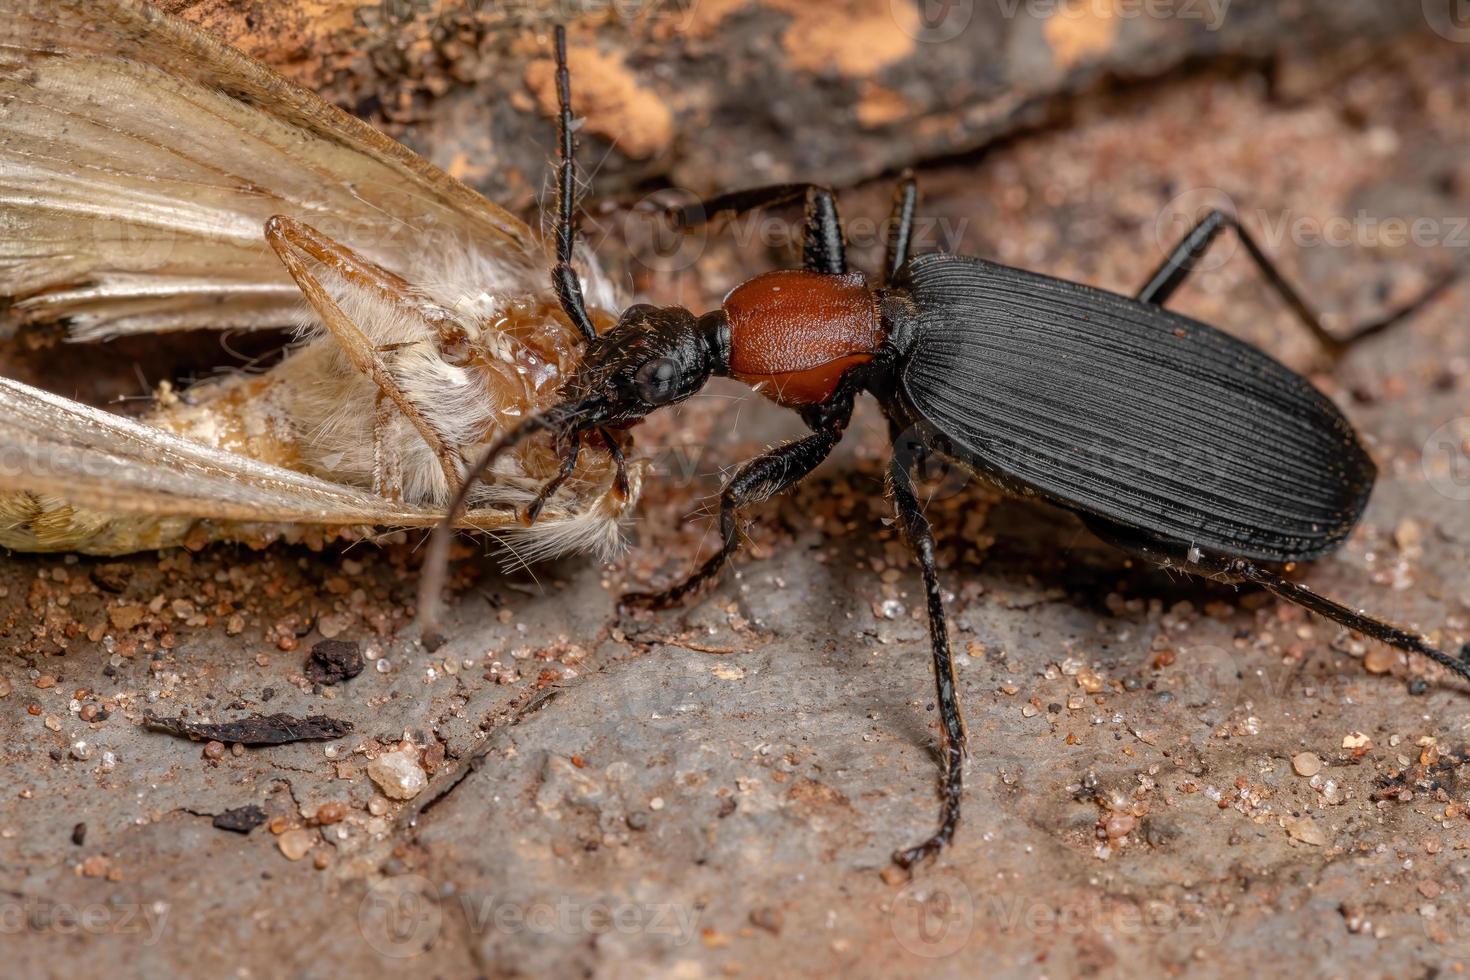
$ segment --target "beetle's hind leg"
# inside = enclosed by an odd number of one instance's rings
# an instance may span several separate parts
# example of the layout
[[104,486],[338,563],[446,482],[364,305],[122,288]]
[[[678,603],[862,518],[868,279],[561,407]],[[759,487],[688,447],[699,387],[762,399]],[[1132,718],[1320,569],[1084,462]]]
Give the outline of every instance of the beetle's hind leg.
[[943,731],[943,769],[942,801],[939,827],[930,838],[918,845],[894,853],[893,860],[902,867],[908,868],[939,853],[952,839],[960,819],[963,790],[963,766],[965,733],[959,702],[936,559],[936,550],[931,527],[920,506],[902,450],[898,450],[890,461],[888,475],[898,517],[923,576],[927,602],[937,699]]
[[1234,232],[1267,282],[1330,357],[1338,357],[1359,341],[1378,335],[1406,319],[1435,299],[1460,277],[1458,269],[1441,276],[1419,295],[1403,306],[1377,319],[1358,325],[1339,337],[1324,326],[1319,315],[1291,284],[1254,238],[1234,216],[1212,209],[1174,248],[1136,295],[1141,302],[1163,305],[1188,277],[1219,234],[1228,228]]
[[1285,579],[1249,561],[1241,559],[1218,559],[1225,574],[1260,585],[1278,597],[1307,609],[1364,635],[1398,649],[1428,658],[1465,679],[1470,681],[1470,664],[1433,647],[1421,636],[1347,607],[1312,591],[1307,587]]
[[1155,540],[1147,535],[1095,517],[1083,516],[1084,523],[1102,539],[1123,550],[1198,576],[1223,575],[1231,579],[1259,585],[1279,598],[1300,606],[1354,631],[1398,649],[1430,659],[1463,678],[1470,681],[1470,662],[1454,657],[1432,646],[1421,636],[1355,610],[1316,593],[1305,586],[1288,580],[1251,560],[1211,554],[1201,554],[1198,550]]

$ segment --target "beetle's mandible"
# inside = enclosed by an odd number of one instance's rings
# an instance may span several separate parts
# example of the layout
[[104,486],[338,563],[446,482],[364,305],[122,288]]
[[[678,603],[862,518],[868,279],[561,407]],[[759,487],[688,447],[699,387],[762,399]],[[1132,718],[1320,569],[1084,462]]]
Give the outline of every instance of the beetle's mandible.
[[[1374,639],[1426,657],[1469,679],[1470,667],[1412,633],[1345,607],[1281,576],[1276,566],[1329,554],[1351,533],[1366,506],[1377,472],[1352,427],[1333,403],[1299,375],[1249,344],[1163,307],[1221,231],[1232,229],[1273,288],[1330,354],[1386,329],[1444,290],[1448,276],[1403,308],[1342,338],[1329,332],[1242,226],[1218,211],[1207,215],[1179,244],[1133,298],[957,254],[909,254],[918,189],[906,174],[895,195],[885,266],[876,285],[848,266],[833,194],[821,186],[796,184],[731,193],[682,212],[685,224],[723,214],[805,200],[803,269],[766,273],[730,291],[720,309],[700,316],[681,308],[630,307],[613,329],[594,333],[571,264],[575,233],[571,116],[564,32],[555,37],[560,108],[556,290],[567,314],[586,336],[586,353],[555,408],[531,418],[488,450],[470,477],[487,471],[501,452],[534,433],[550,432],[561,448],[563,467],[525,514],[529,521],[575,466],[581,442],[696,394],[712,376],[733,376],[800,414],[813,433],[749,461],[727,482],[720,499],[721,548],[685,581],[663,593],[625,595],[624,603],[667,607],[714,577],[738,546],[738,512],[793,486],[825,459],[842,437],[860,392],[873,395],[889,422],[895,450],[886,473],[896,512],[923,575],[944,744],[941,819],[932,837],[893,856],[904,867],[937,854],[952,838],[960,817],[964,736],[931,530],[916,496],[911,466],[926,454],[943,454],[1002,487],[1073,511],[1102,538],[1131,552],[1190,573],[1251,583]],[[432,573],[446,555],[451,524],[439,528],[428,562]],[[429,574],[422,605],[431,619],[442,576]],[[461,511],[471,481],[466,481],[449,519]]]

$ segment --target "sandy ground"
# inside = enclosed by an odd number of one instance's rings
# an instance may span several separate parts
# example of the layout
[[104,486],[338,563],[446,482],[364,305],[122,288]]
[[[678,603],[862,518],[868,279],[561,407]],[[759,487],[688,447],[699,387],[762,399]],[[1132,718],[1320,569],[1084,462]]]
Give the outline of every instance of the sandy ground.
[[[415,975],[757,976],[840,971],[851,976],[1433,975],[1470,963],[1470,785],[1461,784],[1470,699],[1463,685],[1260,595],[1134,566],[1058,513],[1003,500],[953,473],[933,482],[928,511],[939,530],[969,735],[965,821],[955,846],[911,880],[887,871],[890,851],[923,837],[935,816],[934,715],[919,584],[881,498],[882,430],[866,405],[842,451],[792,496],[760,509],[743,556],[717,589],[683,611],[620,620],[613,599],[625,585],[682,575],[711,531],[706,509],[722,469],[800,428],[795,419],[724,386],[638,436],[658,464],[628,556],[610,569],[575,560],[506,577],[488,559],[461,562],[447,645],[430,653],[413,624],[418,542],[145,555],[121,561],[11,555],[0,562],[0,780],[0,930],[14,975],[98,973],[321,977],[406,970]],[[922,167],[930,242],[1126,291],[1137,287],[1200,204],[1228,200],[1310,298],[1344,325],[1404,300],[1470,249],[1470,49],[1426,33],[1356,65],[1292,63],[1274,77],[1212,69],[1077,101],[1064,121],[984,154]],[[1329,366],[1229,244],[1173,305],[1259,343],[1312,376],[1346,408],[1380,463],[1381,479],[1361,529],[1339,554],[1301,573],[1319,591],[1425,631],[1448,651],[1470,640],[1469,286],[1458,286],[1410,323]],[[652,295],[703,304],[773,256],[754,225],[704,239],[698,268],[663,273],[616,250],[636,235],[613,218],[604,249]],[[334,741],[248,748],[196,743],[143,727],[145,712],[214,722],[275,712],[352,721],[354,733]],[[307,679],[307,651],[326,638],[360,643],[367,669],[339,686]],[[886,183],[845,190],[856,260],[872,263],[879,249],[855,219],[886,212]],[[417,760],[428,785],[407,801],[385,797],[381,769],[395,759]],[[216,828],[216,816],[253,804],[267,820],[247,835]]]

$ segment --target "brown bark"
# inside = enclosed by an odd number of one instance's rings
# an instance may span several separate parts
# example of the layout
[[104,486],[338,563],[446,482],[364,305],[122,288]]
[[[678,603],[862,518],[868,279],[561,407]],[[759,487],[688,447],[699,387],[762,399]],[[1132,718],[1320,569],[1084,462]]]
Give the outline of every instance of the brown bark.
[[305,85],[384,126],[449,170],[506,204],[523,206],[542,185],[552,134],[545,114],[552,97],[546,31],[557,18],[569,20],[577,110],[586,117],[583,154],[600,193],[617,193],[666,182],[698,192],[781,180],[818,179],[840,186],[937,157],[972,152],[998,138],[1045,120],[1071,97],[1112,81],[1137,81],[1208,62],[1269,60],[1284,54],[1332,50],[1336,58],[1428,25],[1416,0],[1310,0],[1286,5],[1266,0],[956,0],[839,0],[815,4],[806,0],[583,0],[571,3],[405,0],[162,0],[164,4]]

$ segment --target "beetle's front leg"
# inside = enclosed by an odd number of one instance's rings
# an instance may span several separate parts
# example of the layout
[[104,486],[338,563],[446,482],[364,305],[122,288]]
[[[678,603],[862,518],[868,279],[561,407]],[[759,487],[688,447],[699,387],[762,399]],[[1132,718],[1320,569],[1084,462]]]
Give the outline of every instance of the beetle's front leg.
[[615,472],[614,481],[614,488],[619,497],[625,499],[629,496],[630,488],[625,454],[613,431],[606,427],[600,427],[598,431],[613,462]]
[[789,488],[806,476],[829,455],[841,438],[842,427],[832,426],[766,453],[744,464],[727,484],[721,495],[720,523],[722,542],[720,549],[683,582],[662,592],[638,592],[625,594],[621,601],[624,606],[648,608],[663,608],[673,605],[698,589],[717,574],[739,545],[738,512],[747,505],[763,501]]
[[558,471],[554,477],[545,484],[523,514],[523,522],[528,526],[534,524],[545,505],[573,472],[579,459],[582,443],[582,435],[580,430],[573,430],[562,439],[558,439],[556,448],[561,460]]

